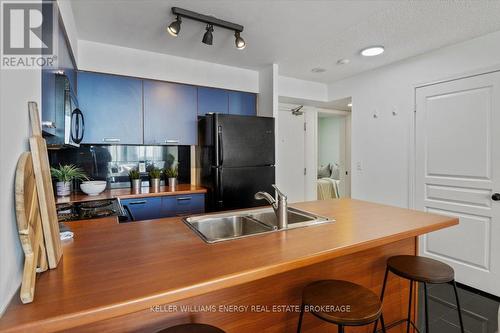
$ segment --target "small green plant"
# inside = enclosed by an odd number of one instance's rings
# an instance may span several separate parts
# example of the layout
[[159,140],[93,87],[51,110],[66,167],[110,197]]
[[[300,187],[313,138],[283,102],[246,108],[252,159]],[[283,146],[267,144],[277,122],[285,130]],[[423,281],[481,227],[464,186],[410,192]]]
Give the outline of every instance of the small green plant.
[[69,182],[73,180],[87,180],[89,179],[82,169],[75,166],[76,165],[61,165],[57,168],[51,167],[51,173],[52,177],[56,178],[58,182]]
[[129,172],[129,178],[132,180],[136,179],[140,179],[140,172],[136,169],[131,169]]
[[151,179],[157,179],[161,178],[161,170],[157,168],[153,167],[149,172],[149,175]]
[[171,167],[164,170],[165,177],[168,178],[177,178],[178,176],[178,168],[177,166],[175,167]]

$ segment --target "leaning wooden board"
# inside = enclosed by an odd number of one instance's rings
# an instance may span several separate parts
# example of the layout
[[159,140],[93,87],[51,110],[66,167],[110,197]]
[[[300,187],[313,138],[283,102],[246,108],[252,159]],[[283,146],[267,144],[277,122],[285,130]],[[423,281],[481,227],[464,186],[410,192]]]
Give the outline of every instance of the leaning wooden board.
[[59,232],[59,228],[56,208],[49,163],[47,149],[45,140],[41,137],[41,124],[39,118],[39,114],[37,106],[35,102],[28,102],[29,112],[33,136],[29,139],[38,194],[46,250],[49,268],[56,268],[62,255],[62,250]]
[[22,284],[21,285],[20,296],[22,303],[29,303],[33,301],[34,295],[36,273],[47,270],[47,262],[42,230],[40,210],[31,153],[26,152],[21,155],[17,165],[15,188],[15,193],[16,213],[19,236],[25,256]]

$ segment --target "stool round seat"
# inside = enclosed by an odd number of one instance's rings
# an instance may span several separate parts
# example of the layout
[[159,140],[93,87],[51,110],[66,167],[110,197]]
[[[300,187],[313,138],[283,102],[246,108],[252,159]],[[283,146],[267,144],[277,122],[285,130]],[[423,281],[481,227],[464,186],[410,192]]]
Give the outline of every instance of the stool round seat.
[[184,324],[171,327],[161,330],[155,333],[225,333],[224,331],[216,327],[209,325],[205,324],[191,323],[189,324]]
[[344,326],[357,326],[366,325],[377,320],[381,314],[382,310],[382,305],[379,297],[372,291],[362,286],[347,281],[337,280],[319,280],[308,285],[304,288],[302,302],[306,306],[308,311],[323,320]]
[[428,283],[437,284],[450,282],[454,280],[454,271],[452,267],[442,262],[429,258],[410,255],[399,255],[388,258],[387,265],[388,269],[395,274],[410,280]]

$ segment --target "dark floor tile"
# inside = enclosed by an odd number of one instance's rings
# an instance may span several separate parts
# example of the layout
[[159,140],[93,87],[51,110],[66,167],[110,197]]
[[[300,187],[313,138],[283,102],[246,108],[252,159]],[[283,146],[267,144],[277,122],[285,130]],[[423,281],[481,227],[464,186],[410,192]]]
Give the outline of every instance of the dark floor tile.
[[[443,320],[439,320],[430,324],[429,329],[430,332],[443,333],[455,333],[460,332],[460,328],[448,322]],[[467,331],[465,332],[472,333],[478,333],[480,332]],[[426,331],[423,328],[422,331]]]
[[[498,328],[498,312],[499,302],[493,300],[477,293],[460,288],[458,289],[461,304],[465,330],[474,333],[495,333]],[[455,299],[452,285],[432,285],[428,290],[430,295],[429,306],[429,320],[431,328],[431,332],[445,333],[450,332],[460,332],[458,313],[455,304]],[[419,291],[419,309],[418,318],[419,327],[424,328],[424,301],[422,287]]]
[[[494,333],[496,330],[496,323],[491,322],[490,318],[483,317],[473,313],[466,311],[462,312],[463,317],[464,327],[466,331],[477,333]],[[458,313],[455,311],[447,314],[439,320],[445,321],[459,328],[459,322]]]
[[[455,304],[456,303],[454,291],[453,286],[449,284],[438,284],[436,285],[432,285],[432,289],[428,289],[428,295],[438,298],[451,304]],[[458,288],[458,293],[461,304],[465,304],[470,301],[475,294],[461,288]]]
[[466,304],[461,306],[466,310],[473,312],[478,313],[489,318],[493,317],[497,318],[498,310],[500,303],[496,301],[478,294],[475,294]]

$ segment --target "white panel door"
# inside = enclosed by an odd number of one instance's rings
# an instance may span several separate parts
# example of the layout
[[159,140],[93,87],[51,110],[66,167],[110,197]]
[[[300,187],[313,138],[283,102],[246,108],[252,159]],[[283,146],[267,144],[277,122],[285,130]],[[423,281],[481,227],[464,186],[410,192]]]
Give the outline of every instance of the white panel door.
[[460,218],[459,225],[422,236],[420,250],[421,254],[447,263],[454,267],[457,281],[498,296],[500,296],[500,201],[496,201],[495,193],[500,191],[500,73],[496,72],[422,87],[416,90],[416,191],[415,201],[417,209]]
[[304,115],[295,116],[289,111],[280,111],[278,115],[278,133],[277,156],[278,165],[277,166],[277,185],[287,196],[289,202],[298,202],[305,201],[305,136],[304,125],[305,119]]

